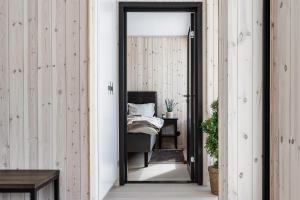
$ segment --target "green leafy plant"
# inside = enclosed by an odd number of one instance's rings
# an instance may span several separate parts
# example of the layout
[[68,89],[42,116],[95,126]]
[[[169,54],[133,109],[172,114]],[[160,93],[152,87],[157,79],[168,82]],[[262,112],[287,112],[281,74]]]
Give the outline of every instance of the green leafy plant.
[[217,167],[218,167],[218,99],[211,104],[212,113],[211,117],[204,121],[201,125],[202,131],[208,135],[206,143],[204,147],[207,151],[210,156],[215,160],[214,166]]
[[173,112],[174,109],[178,103],[175,102],[174,99],[165,99],[165,101],[167,112]]

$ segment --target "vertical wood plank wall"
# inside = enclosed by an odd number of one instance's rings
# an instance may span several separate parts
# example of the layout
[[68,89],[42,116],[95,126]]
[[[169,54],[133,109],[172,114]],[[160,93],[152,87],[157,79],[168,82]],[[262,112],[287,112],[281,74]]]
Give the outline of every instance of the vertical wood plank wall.
[[[228,44],[229,29],[228,26],[229,21],[228,10],[228,0],[224,0],[219,2],[219,23],[219,36],[220,34],[219,41],[219,65],[222,65],[222,67],[219,67],[219,128],[218,126],[219,134],[219,169],[220,167],[219,174],[219,200],[229,200],[228,196],[229,186],[228,181],[232,181],[229,179],[231,175],[229,171],[228,158],[229,158],[228,149],[228,136],[227,138],[229,124],[228,123],[228,108],[229,110],[228,101],[228,77],[224,75],[228,73],[229,60],[228,59],[228,51],[229,53]],[[235,176],[231,177],[235,180]],[[233,181],[231,184],[235,184]]]
[[261,199],[262,189],[262,181],[260,177],[262,176],[262,72],[262,1],[258,0],[227,0],[219,2],[219,67],[220,65],[219,82],[220,116],[219,120],[220,176],[220,200],[257,200]]
[[[219,0],[208,0],[203,2],[204,4],[204,11],[203,16],[205,23],[203,23],[204,27],[204,34],[203,42],[204,56],[203,60],[204,62],[203,75],[204,73],[203,80],[203,118],[206,119],[211,115],[211,109],[210,105],[214,100],[218,99],[218,72],[219,68],[218,63],[218,42],[219,44],[218,37],[218,14]],[[203,184],[208,186],[209,182],[209,177],[207,171],[207,167],[213,164],[212,160],[207,153],[205,149],[203,152],[204,155],[203,158],[204,173],[203,171]],[[203,133],[203,140],[206,141],[207,135]],[[203,148],[204,148],[205,142],[203,142]]]
[[128,36],[127,43],[128,41],[127,48],[127,87],[128,91],[157,91],[158,101],[158,117],[166,113],[165,98],[174,99],[178,104],[175,109],[175,114],[178,118],[178,128],[181,133],[178,139],[178,146],[186,148],[186,128],[187,108],[186,99],[182,96],[187,93],[187,36],[163,36],[159,37],[147,36]]
[[294,200],[299,199],[300,191],[299,192],[300,174],[300,146],[299,121],[300,103],[299,77],[300,73],[299,66],[300,62],[299,53],[299,48],[300,42],[299,38],[300,30],[299,21],[300,13],[299,15],[300,3],[296,0],[271,0],[271,7],[271,82],[271,157],[271,200]]
[[[89,153],[88,120],[88,49],[88,0],[0,0],[0,24],[1,28],[0,37],[0,111],[0,169],[60,169],[60,199],[85,200],[89,199]],[[0,194],[0,199],[9,199],[13,200],[28,199],[28,195],[20,194]],[[53,199],[52,185],[39,192],[39,199]]]
[[290,200],[294,200],[299,199],[300,195],[299,184],[300,186],[300,122],[300,82],[299,78],[300,74],[300,58],[299,54],[300,50],[300,22],[299,24],[300,15],[299,11],[300,7],[300,2],[296,0],[291,0],[291,14],[290,12],[291,20],[290,19],[291,27],[291,34],[290,38],[291,50],[291,64],[290,75],[291,73],[290,84],[291,85],[290,92],[291,92],[290,97],[291,122],[290,135],[291,140],[290,149],[290,165],[289,170],[290,174]]
[[206,64],[206,81],[207,85],[205,90],[206,92],[206,100],[204,101],[206,105],[205,114],[207,116],[211,115],[211,110],[210,105],[212,102],[218,98],[218,0],[207,0],[206,3],[206,16],[207,14],[206,21],[207,21],[206,26],[206,50],[205,48],[206,54],[206,59],[207,57]]
[[278,6],[278,1],[274,1],[272,0],[270,9],[271,13],[271,21],[270,42],[271,40],[270,47],[270,56],[271,62],[270,60],[271,65],[270,74],[270,200],[279,200],[279,140],[280,142],[279,133],[279,112],[278,108],[279,102],[278,81],[279,79],[278,66],[275,61],[277,54],[275,50],[277,48],[275,43],[277,35],[274,22],[277,20],[277,16],[275,14],[275,10],[277,14]]

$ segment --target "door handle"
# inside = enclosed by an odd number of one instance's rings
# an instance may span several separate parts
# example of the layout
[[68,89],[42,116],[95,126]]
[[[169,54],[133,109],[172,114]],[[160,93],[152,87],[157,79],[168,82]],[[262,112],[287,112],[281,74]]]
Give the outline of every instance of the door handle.
[[188,97],[195,97],[197,95],[191,94],[192,95],[184,94],[186,95],[182,95],[182,96],[187,98]]

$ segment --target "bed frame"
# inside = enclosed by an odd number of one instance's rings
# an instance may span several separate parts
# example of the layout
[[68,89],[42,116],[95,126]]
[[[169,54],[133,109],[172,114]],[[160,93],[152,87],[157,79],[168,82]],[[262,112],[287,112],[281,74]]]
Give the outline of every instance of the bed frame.
[[[144,166],[148,168],[149,160],[149,155],[152,151],[156,141],[156,135],[152,135],[143,133],[132,133],[128,132],[127,139],[127,153],[129,152],[144,153]],[[157,116],[157,92],[149,91],[129,91],[127,97],[128,95],[128,99],[127,102],[130,103],[140,104],[153,103],[155,104],[155,112],[154,116]]]

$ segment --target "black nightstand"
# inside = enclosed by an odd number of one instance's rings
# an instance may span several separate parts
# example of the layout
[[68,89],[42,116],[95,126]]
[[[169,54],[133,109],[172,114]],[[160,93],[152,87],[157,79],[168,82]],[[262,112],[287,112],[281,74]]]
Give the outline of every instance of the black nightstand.
[[159,149],[161,149],[162,139],[164,137],[173,137],[174,139],[175,148],[177,149],[177,138],[180,134],[179,130],[178,132],[177,129],[177,124],[178,118],[163,118],[165,117],[161,118],[164,120],[164,124],[159,133]]

